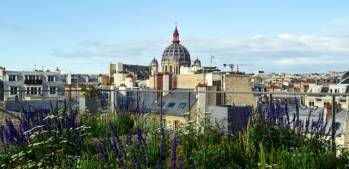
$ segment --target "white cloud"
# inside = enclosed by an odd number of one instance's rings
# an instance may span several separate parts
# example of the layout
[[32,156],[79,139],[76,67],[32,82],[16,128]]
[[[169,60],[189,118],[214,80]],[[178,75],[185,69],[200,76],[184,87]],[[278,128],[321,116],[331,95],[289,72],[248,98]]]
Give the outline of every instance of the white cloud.
[[341,60],[330,59],[332,58],[330,57],[328,57],[320,56],[316,59],[309,57],[301,58],[297,57],[291,58],[283,58],[274,60],[273,63],[274,64],[282,66],[325,66],[331,64],[337,64],[341,63]]
[[349,18],[338,18],[340,19],[336,19],[331,23],[335,24],[344,25],[348,25],[349,23]]
[[[284,33],[272,36],[268,36],[259,34],[248,38],[242,38],[238,39],[233,37],[207,38],[182,38],[181,41],[183,45],[187,47],[193,59],[198,56],[204,64],[209,64],[211,55],[215,56],[216,63],[219,67],[224,63],[249,63],[259,65],[259,69],[265,69],[271,71],[275,71],[284,69],[284,71],[295,71],[299,72],[303,70],[322,70],[335,68],[340,69],[346,69],[349,65],[349,34],[339,35],[335,34],[329,35],[298,35]],[[114,43],[103,43],[96,40],[88,40],[80,42],[77,50],[68,51],[60,50],[53,50],[53,55],[62,57],[71,58],[77,57],[80,58],[114,58],[121,62],[147,65],[152,57],[155,56],[160,59],[164,48],[171,43],[170,41],[156,38],[142,39],[144,40],[129,41]]]

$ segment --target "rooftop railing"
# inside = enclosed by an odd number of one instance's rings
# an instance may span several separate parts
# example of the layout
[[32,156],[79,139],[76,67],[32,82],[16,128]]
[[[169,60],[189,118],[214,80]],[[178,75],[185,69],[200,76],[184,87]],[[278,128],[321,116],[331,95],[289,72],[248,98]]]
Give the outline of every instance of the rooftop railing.
[[[348,110],[348,98],[344,103],[342,97],[348,97],[349,93],[327,93],[277,92],[247,92],[225,91],[206,91],[190,89],[162,90],[138,89],[112,90],[108,89],[86,90],[55,90],[55,92],[51,90],[41,90],[41,93],[47,93],[47,95],[35,95],[27,94],[27,90],[19,90],[4,90],[5,109],[10,112],[13,111],[23,112],[22,109],[49,108],[50,103],[67,104],[73,107],[88,111],[92,113],[103,110],[109,110],[113,112],[132,112],[141,113],[154,112],[160,114],[161,124],[164,115],[181,116],[187,116],[193,110],[195,103],[204,97],[206,102],[204,106],[205,113],[209,111],[206,107],[213,106],[236,105],[246,105],[253,104],[256,110],[258,105],[273,106],[280,104],[284,107],[293,106],[297,109],[308,107],[315,109],[317,105],[323,106],[325,111],[331,110],[327,113],[332,117],[327,117],[330,121],[331,126],[337,126],[337,122],[339,118],[344,118],[341,125],[344,126],[346,122],[346,111],[343,117],[335,117],[341,109]],[[305,102],[305,97],[327,97],[330,101],[325,102],[322,100],[311,107]],[[330,127],[331,139],[335,148],[336,133],[339,127]],[[249,100],[245,97],[254,98],[254,103],[249,102],[244,104],[244,100]],[[343,103],[347,107],[341,107]],[[61,94],[52,94],[51,92]],[[199,94],[205,94],[200,97]]]

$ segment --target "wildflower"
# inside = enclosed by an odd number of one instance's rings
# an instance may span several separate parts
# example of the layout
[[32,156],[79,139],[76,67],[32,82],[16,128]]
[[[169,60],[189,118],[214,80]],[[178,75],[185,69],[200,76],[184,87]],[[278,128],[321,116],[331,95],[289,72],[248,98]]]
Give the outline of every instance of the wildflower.
[[177,135],[175,131],[174,134],[172,145],[172,152],[171,165],[171,169],[175,169],[177,168],[176,164],[177,158],[177,153],[176,155],[177,149]]
[[146,158],[148,158],[146,150],[146,142],[142,135],[142,130],[139,128],[136,129],[137,139],[137,143],[140,147],[140,148],[141,155],[142,153],[145,157],[146,164],[148,164],[148,159]]
[[182,156],[180,156],[178,160],[179,160],[179,165],[178,169],[184,169],[184,157]]
[[127,139],[127,144],[128,146],[132,145],[132,135],[130,134],[128,134]]
[[105,152],[103,147],[101,143],[98,143],[97,148],[97,152],[101,154],[103,158],[104,161],[106,162],[110,161],[108,159],[108,154]]
[[43,119],[44,121],[47,120],[57,118],[57,116],[56,116],[52,114],[53,115],[49,115],[47,116]]

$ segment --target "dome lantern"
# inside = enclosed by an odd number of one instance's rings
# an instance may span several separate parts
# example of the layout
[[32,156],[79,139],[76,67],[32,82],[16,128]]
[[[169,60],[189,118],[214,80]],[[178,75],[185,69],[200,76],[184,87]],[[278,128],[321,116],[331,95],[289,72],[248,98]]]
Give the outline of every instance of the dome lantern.
[[176,25],[174,32],[173,33],[173,38],[172,43],[178,43],[176,44],[180,43],[178,30]]
[[182,66],[190,67],[191,63],[190,55],[188,51],[184,46],[180,44],[179,35],[179,31],[178,33],[177,25],[174,30],[173,35],[172,44],[165,48],[165,49],[163,53],[161,61],[162,69],[165,72],[170,72],[179,73],[179,68]]

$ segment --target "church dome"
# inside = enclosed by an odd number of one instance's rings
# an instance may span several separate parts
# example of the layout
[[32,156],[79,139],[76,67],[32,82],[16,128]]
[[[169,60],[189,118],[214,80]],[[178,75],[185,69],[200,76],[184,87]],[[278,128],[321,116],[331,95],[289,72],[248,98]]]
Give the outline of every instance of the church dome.
[[201,62],[197,57],[194,61],[193,66],[201,66]]
[[185,66],[190,66],[191,62],[190,55],[188,51],[184,46],[180,44],[179,35],[177,28],[176,26],[174,30],[172,44],[165,49],[162,56],[162,63],[172,63],[179,64],[180,66],[184,65]]
[[349,71],[345,73],[344,74],[341,78],[340,83],[341,84],[349,84]]

